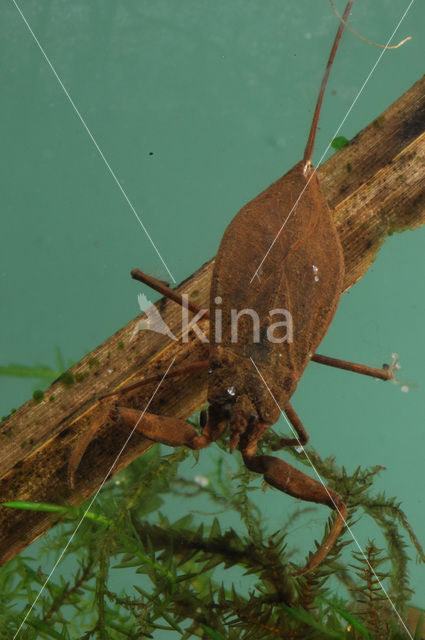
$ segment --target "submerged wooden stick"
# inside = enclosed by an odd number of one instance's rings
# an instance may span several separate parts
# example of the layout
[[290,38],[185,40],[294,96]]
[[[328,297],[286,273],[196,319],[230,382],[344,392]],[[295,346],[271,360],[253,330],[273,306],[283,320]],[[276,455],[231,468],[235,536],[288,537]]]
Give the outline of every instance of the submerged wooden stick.
[[[79,504],[97,489],[129,434],[106,423],[85,454],[78,472],[76,488],[72,492],[66,481],[67,462],[77,440],[102,409],[96,404],[97,397],[143,377],[165,371],[174,356],[174,368],[206,359],[209,349],[190,333],[188,343],[176,342],[165,336],[148,331],[134,332],[143,314],[130,322],[50,386],[41,402],[29,401],[0,424],[0,503],[15,500]],[[422,79],[319,169],[320,182],[330,205],[335,210],[335,221],[343,246],[346,269],[344,290],[348,289],[364,275],[386,238],[393,233],[416,228],[425,223],[425,78]],[[192,374],[171,378],[162,385],[150,406],[151,412],[185,418],[206,401],[206,372],[201,370]],[[46,513],[23,511],[0,507],[0,564],[7,561],[41,535],[54,523]],[[208,308],[209,287],[213,261],[209,261],[179,286],[178,291],[187,294],[195,305]],[[156,305],[171,331],[178,337],[181,332],[181,308],[170,300],[162,299]],[[150,447],[152,443],[135,433],[112,472],[120,470]],[[125,396],[125,406],[144,409],[158,383],[154,382]],[[208,320],[203,320],[198,325],[208,336]]]

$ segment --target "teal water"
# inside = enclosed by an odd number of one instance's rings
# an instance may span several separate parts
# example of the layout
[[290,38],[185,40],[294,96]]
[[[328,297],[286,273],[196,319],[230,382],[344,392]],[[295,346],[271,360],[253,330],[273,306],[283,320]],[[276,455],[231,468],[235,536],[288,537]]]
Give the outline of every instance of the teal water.
[[[238,209],[301,158],[320,79],[337,23],[328,2],[269,0],[261,3],[256,0],[161,0],[41,2],[26,0],[19,5],[177,283],[215,254],[223,231]],[[2,186],[0,365],[45,363],[55,367],[54,352],[57,344],[67,360],[78,360],[138,313],[137,291],[128,274],[133,266],[170,281],[169,274],[89,137],[11,0],[2,4],[0,29],[2,46],[0,61],[3,92],[0,108],[3,133],[0,151]],[[380,366],[395,351],[400,354],[403,380],[417,384],[406,395],[400,388],[311,364],[295,395],[294,404],[321,456],[335,453],[338,463],[352,470],[359,464],[386,466],[376,486],[399,498],[420,540],[425,543],[423,488],[424,362],[424,264],[425,228],[390,237],[370,271],[344,298],[320,351],[334,356]],[[416,0],[396,36],[396,41],[410,34],[414,39],[398,50],[385,53],[340,133],[350,139],[423,75],[425,5]],[[321,117],[315,157],[319,159],[381,51],[346,33],[333,70]],[[385,43],[409,3],[357,0],[351,24],[369,39]],[[28,399],[37,383],[18,379],[1,379],[0,412],[5,414]],[[416,604],[425,606],[425,568],[410,562]],[[372,525],[358,528],[361,546],[375,533]],[[278,494],[269,491],[266,498],[275,506]]]

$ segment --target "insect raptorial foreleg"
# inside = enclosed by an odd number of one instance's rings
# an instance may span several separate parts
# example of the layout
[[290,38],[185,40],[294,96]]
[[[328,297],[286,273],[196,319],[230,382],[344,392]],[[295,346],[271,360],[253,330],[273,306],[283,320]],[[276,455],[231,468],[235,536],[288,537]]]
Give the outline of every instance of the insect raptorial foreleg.
[[194,450],[198,450],[207,446],[221,436],[227,425],[227,421],[222,421],[212,429],[209,422],[202,428],[200,435],[187,421],[176,418],[143,412],[138,410],[122,407],[117,407],[115,411],[117,419],[121,420],[123,424],[131,428],[136,427],[136,430],[146,438],[155,442],[175,447],[180,446],[185,446]]
[[284,410],[287,417],[294,429],[298,436],[298,438],[281,438],[277,445],[272,446],[272,450],[277,450],[284,447],[289,446],[303,446],[307,444],[309,440],[309,436],[304,427],[300,419],[296,413],[294,409],[290,403],[288,403]]
[[318,549],[310,558],[305,567],[291,574],[296,577],[310,571],[320,564],[328,554],[338,537],[345,523],[347,509],[341,497],[336,492],[277,457],[264,455],[255,455],[256,444],[241,442],[240,448],[245,464],[250,470],[263,475],[266,482],[272,486],[296,498],[325,505],[338,512],[329,533]]
[[186,446],[197,451],[203,448],[220,437],[226,427],[226,421],[218,423],[212,431],[208,423],[202,428],[200,435],[188,422],[179,419],[162,416],[124,407],[118,407],[115,402],[109,399],[99,410],[95,418],[74,449],[68,464],[68,482],[71,488],[75,488],[75,475],[84,454],[98,429],[110,419],[130,428],[134,428],[146,438],[155,442],[175,447],[180,446]]
[[[116,401],[113,397],[154,382],[160,382],[164,377],[164,373],[147,377],[142,380],[104,395],[100,398],[91,422],[88,428],[79,440],[71,455],[68,465],[68,482],[71,488],[75,488],[75,475],[84,454],[99,428],[112,417],[115,421],[120,417],[126,426],[134,427],[136,423],[130,409],[117,407]],[[194,441],[194,447],[189,444],[190,434],[185,427],[191,426],[183,420],[175,421],[184,427],[177,435],[176,444],[166,442],[161,436],[164,432],[169,433],[161,421],[156,421],[150,419],[144,420],[145,415],[159,420],[160,416],[152,414],[144,414],[141,426],[136,429],[143,434],[142,424],[153,434],[155,424],[158,439],[144,434],[148,439],[173,446],[186,446],[199,449],[217,439],[221,434],[225,427],[216,429],[211,434],[207,424],[198,439]],[[168,377],[194,372],[208,367],[208,360],[188,364],[183,367],[175,369],[168,373]],[[136,411],[140,419],[143,412]],[[199,435],[191,427],[194,436]],[[174,431],[177,427],[173,423]]]

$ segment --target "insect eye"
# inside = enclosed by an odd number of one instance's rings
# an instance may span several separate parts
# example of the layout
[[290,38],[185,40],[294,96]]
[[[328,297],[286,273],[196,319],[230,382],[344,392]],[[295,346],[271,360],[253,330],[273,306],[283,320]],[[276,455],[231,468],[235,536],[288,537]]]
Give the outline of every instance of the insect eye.
[[250,413],[248,420],[248,424],[251,425],[257,422],[258,422],[258,417],[256,414],[252,413]]
[[206,426],[208,419],[208,414],[206,410],[204,408],[200,413],[200,424],[201,428],[204,428]]

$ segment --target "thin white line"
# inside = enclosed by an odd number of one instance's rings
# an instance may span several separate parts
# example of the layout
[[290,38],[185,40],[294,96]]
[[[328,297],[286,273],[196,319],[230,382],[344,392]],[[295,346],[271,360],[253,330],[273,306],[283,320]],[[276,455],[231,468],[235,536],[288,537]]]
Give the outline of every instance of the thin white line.
[[23,619],[12,640],[15,640],[24,624],[34,607],[67,550],[77,532],[85,517],[91,508],[98,495],[118,461],[140,422],[150,405],[153,399],[177,357],[175,356],[168,367],[149,400],[146,406],[137,422],[124,443],[98,489],[92,498],[89,504],[68,541],[45,581],[34,601]]
[[377,580],[379,585],[387,598],[409,636],[413,640],[413,637],[396,608],[394,604],[381,581],[367,558],[350,527],[341,513],[327,487],[310,458],[304,447],[301,443],[295,430],[277,401],[267,383],[253,359],[254,358],[250,357],[251,361],[276,405],[289,426],[302,451],[315,473],[320,482],[326,491],[340,517],[341,517],[343,521],[364,559]]
[[[251,284],[270,252],[277,240],[281,232],[292,215],[297,205],[308,185],[320,166],[324,158],[331,146],[332,142],[337,136],[342,127],[375,70],[386,50],[387,49],[383,49],[380,54],[357,94],[343,119],[335,132],[316,166],[313,170],[310,177],[301,192],[292,208],[283,223],[270,246],[256,270],[250,281]],[[396,33],[411,7],[414,1],[415,0],[411,0],[408,6],[388,40],[385,46],[388,46]]]
[[161,261],[174,283],[176,282],[173,276],[146,228],[136,211],[133,205],[128,197],[116,175],[99,146],[90,130],[55,69],[21,10],[17,4],[16,0],[12,1],[41,52],[65,94],[87,133],[110,173],[129,206],[142,228]]

